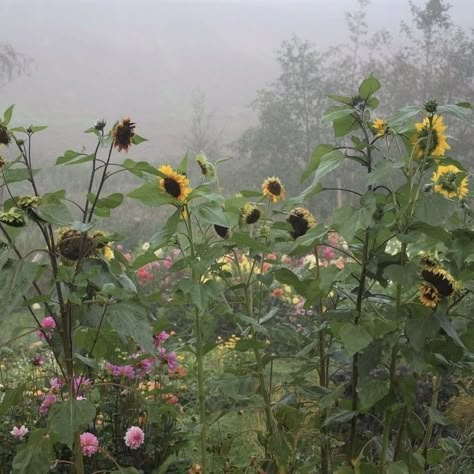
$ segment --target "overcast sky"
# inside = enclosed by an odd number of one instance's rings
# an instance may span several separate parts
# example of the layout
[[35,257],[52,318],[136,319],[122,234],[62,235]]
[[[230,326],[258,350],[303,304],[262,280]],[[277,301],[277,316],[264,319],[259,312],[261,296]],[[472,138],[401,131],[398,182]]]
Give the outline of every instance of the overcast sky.
[[[106,117],[110,122],[129,114],[142,125],[142,133],[163,145],[163,153],[178,153],[190,118],[191,89],[199,86],[206,92],[209,103],[226,137],[232,138],[255,118],[248,106],[254,97],[256,90],[270,83],[279,74],[274,54],[281,42],[295,34],[321,48],[347,41],[344,12],[354,10],[357,4],[355,0],[217,0],[204,2],[196,0],[0,0],[0,42],[9,42],[18,50],[34,58],[35,66],[29,75],[16,80],[0,90],[0,108],[14,102],[17,106],[17,116],[27,121],[46,122],[60,135],[69,138],[72,130],[81,131],[98,117]],[[408,0],[373,0],[368,10],[368,22],[372,32],[385,26],[398,38],[400,20],[409,18]],[[453,21],[467,29],[474,26],[473,0],[451,0]]]

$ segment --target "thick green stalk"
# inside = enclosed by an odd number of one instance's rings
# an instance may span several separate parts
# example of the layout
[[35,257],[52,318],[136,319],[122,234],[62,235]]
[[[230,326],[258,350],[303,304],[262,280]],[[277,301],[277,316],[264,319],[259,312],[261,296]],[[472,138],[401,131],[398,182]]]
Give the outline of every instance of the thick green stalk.
[[[328,376],[326,362],[327,357],[326,350],[326,343],[324,330],[320,330],[319,335],[319,382],[321,387],[328,388]],[[320,470],[321,474],[328,474],[329,472],[330,446],[327,437],[327,428],[320,428],[322,438],[321,442],[320,451],[321,460],[320,465]],[[320,280],[320,270],[318,249],[316,245],[314,252],[316,263],[316,278]],[[323,302],[321,296],[318,299],[318,308],[319,316],[322,317],[323,311]],[[326,410],[320,410],[320,426],[322,426],[326,418]]]
[[[426,454],[431,438],[434,426],[434,422],[430,416],[427,426],[426,430],[425,435],[418,451],[421,454],[426,458]],[[433,385],[433,390],[431,404],[431,408],[437,409],[439,396],[439,392],[441,387],[442,378],[439,374],[438,376],[434,376]]]

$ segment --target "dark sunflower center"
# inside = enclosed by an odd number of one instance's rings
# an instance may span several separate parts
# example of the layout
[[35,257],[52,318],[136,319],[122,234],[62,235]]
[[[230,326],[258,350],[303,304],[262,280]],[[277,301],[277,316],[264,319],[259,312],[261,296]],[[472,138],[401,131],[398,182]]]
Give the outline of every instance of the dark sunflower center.
[[281,187],[280,183],[276,181],[270,181],[267,187],[270,193],[276,196],[279,196],[281,193],[282,188]]
[[121,145],[126,146],[130,145],[131,141],[131,139],[134,135],[133,128],[134,130],[135,126],[133,123],[125,123],[119,127],[117,133],[116,138],[117,142]]
[[246,223],[248,224],[252,224],[257,222],[260,218],[260,210],[256,208],[255,208],[251,210],[251,212],[247,215],[246,219]]
[[301,236],[305,235],[309,228],[308,221],[300,214],[291,214],[288,219],[288,221],[294,230],[289,234],[295,239]]
[[164,187],[166,192],[172,196],[172,197],[177,198],[179,197],[181,193],[181,189],[179,183],[173,179],[168,177],[167,177],[165,178],[164,179]]
[[452,283],[446,278],[442,274],[435,273],[429,270],[423,270],[422,275],[423,279],[434,286],[438,292],[440,294],[446,297],[450,296],[454,290]]

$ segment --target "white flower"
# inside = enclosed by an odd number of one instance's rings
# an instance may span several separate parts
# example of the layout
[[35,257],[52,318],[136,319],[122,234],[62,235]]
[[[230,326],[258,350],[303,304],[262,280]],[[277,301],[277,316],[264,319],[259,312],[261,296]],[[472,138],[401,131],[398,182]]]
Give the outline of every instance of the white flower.
[[145,242],[142,246],[143,247],[141,247],[143,251],[147,251],[150,247],[150,243],[149,242]]
[[156,257],[160,257],[162,255],[163,251],[161,248],[159,249],[157,249],[154,253],[154,254]]
[[21,440],[26,436],[29,431],[25,426],[26,425],[23,425],[19,428],[15,426],[14,426],[11,432],[10,433],[11,435],[20,440]]
[[39,310],[41,309],[41,305],[39,303],[35,303],[32,305],[32,309],[35,310]]

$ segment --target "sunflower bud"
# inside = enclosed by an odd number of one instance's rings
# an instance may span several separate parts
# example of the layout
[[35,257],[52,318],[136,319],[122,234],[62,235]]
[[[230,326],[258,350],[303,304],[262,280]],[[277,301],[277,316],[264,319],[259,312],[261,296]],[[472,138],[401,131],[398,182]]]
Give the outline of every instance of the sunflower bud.
[[4,168],[5,167],[7,163],[5,159],[0,155],[0,170]]
[[436,100],[432,99],[425,102],[424,107],[425,111],[430,114],[435,114],[437,110],[438,104]]
[[38,196],[21,196],[16,199],[17,204],[20,209],[25,210],[29,208],[37,208],[41,203],[41,198]]
[[95,122],[94,127],[97,131],[103,131],[107,123],[105,119],[100,119]]
[[0,212],[0,222],[13,227],[24,227],[26,223],[24,215],[18,208],[13,207],[7,212]]

